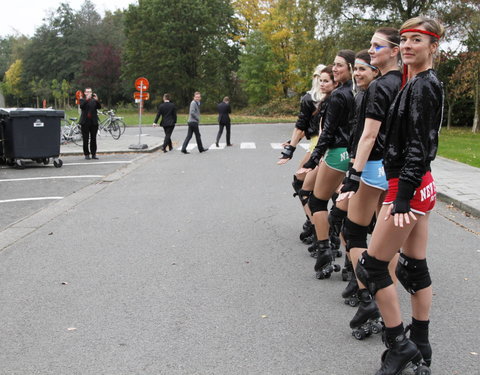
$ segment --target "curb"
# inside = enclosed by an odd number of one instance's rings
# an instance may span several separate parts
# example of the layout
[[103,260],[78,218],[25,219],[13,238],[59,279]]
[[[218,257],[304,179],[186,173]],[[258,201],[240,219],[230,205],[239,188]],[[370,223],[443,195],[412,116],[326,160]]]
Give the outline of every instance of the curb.
[[456,199],[451,198],[451,197],[446,194],[437,191],[436,195],[439,200],[443,202],[448,204],[452,204],[455,207],[477,218],[480,218],[480,210],[477,209]]

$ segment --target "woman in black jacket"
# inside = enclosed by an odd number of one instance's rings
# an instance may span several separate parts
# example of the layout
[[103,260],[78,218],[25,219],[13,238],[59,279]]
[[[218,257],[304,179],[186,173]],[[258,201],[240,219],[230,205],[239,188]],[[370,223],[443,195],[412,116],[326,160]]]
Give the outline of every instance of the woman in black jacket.
[[339,271],[341,267],[332,265],[334,256],[329,239],[328,202],[342,181],[348,168],[349,159],[347,148],[350,135],[350,123],[354,110],[354,98],[352,88],[352,76],[355,57],[355,53],[350,50],[342,50],[337,53],[332,71],[336,82],[341,86],[334,90],[326,103],[325,113],[321,125],[322,129],[318,142],[309,159],[297,173],[300,173],[314,169],[318,164],[318,170],[313,193],[309,199],[309,207],[312,213],[317,239],[315,243],[315,250],[317,257],[315,268],[317,279],[329,278],[333,270]]
[[[426,257],[429,213],[435,205],[435,185],[430,170],[430,164],[436,155],[438,144],[438,133],[442,122],[443,106],[443,92],[442,85],[433,69],[433,57],[438,48],[439,40],[444,34],[444,27],[432,18],[416,17],[405,22],[400,29],[400,50],[404,64],[408,67],[406,77],[408,81],[396,98],[387,115],[384,155],[384,164],[388,185],[388,191],[367,251],[363,252],[356,268],[357,277],[375,297],[385,324],[385,341],[387,349],[382,356],[382,366],[376,375],[398,374],[410,363],[416,364],[418,374],[431,374],[423,364],[430,365],[432,352],[428,337],[429,318],[432,298],[432,288]],[[412,321],[409,338],[406,337],[396,289],[388,271],[388,264],[400,248],[402,249],[396,270],[397,278],[411,295]]]

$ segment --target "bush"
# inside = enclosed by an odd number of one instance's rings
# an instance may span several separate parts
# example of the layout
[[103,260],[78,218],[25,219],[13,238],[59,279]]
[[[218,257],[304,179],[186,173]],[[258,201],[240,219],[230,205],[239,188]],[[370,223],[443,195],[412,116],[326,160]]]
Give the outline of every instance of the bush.
[[271,101],[265,104],[258,106],[249,106],[243,109],[242,109],[241,113],[246,115],[261,116],[297,116],[299,111],[300,100],[298,96],[295,96],[290,98],[278,98]]

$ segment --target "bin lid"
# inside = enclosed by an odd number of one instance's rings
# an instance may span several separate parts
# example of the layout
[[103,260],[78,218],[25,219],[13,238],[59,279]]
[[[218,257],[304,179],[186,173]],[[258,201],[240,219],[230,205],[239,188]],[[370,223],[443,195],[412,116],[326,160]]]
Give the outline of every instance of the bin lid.
[[52,109],[48,108],[49,109],[29,108],[0,108],[0,116],[5,117],[25,117],[36,116],[59,117],[64,117],[64,111]]

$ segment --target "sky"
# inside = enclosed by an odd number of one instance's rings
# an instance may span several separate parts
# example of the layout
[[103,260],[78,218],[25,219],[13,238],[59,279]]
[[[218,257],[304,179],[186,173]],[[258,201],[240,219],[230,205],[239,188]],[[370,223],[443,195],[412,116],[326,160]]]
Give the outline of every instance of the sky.
[[[0,37],[4,37],[8,35],[13,35],[17,33],[26,35],[30,37],[33,36],[36,28],[42,25],[44,19],[47,15],[49,10],[56,10],[61,3],[68,3],[74,10],[78,10],[83,2],[83,0],[72,1],[68,0],[2,0],[0,7],[0,14],[1,18],[0,25]],[[105,10],[113,11],[117,9],[123,9],[127,8],[129,4],[138,2],[135,0],[93,0],[97,10],[103,17]]]

